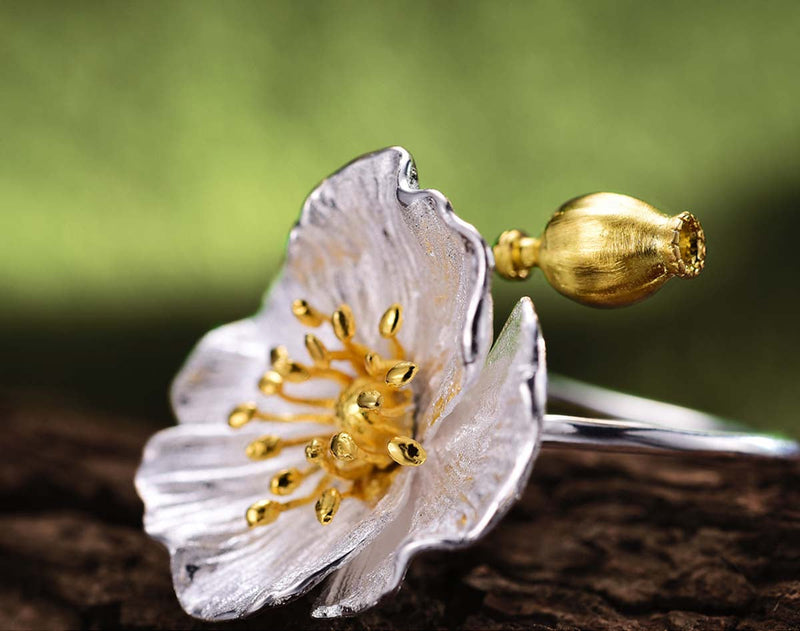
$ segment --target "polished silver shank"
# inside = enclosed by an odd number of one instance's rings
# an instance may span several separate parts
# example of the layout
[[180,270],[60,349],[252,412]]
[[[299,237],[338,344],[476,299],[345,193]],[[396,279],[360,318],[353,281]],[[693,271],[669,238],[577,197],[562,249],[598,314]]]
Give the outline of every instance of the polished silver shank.
[[[561,407],[569,407],[607,418],[590,418],[558,414],[545,414],[542,441],[543,448],[582,448],[596,450],[635,453],[690,453],[708,456],[788,458],[800,458],[800,446],[797,442],[783,438],[741,431],[740,425],[686,408],[611,391],[555,376],[549,385],[549,402]],[[734,428],[740,431],[729,431]]]

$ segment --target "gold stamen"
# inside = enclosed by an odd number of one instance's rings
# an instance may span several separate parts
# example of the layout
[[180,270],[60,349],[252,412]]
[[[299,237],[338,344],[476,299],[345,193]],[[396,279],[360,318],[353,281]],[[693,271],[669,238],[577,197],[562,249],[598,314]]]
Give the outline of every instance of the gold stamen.
[[307,461],[314,464],[318,464],[324,459],[325,449],[325,444],[321,438],[314,438],[305,446],[305,457]]
[[330,361],[330,356],[328,351],[324,344],[320,341],[318,337],[312,334],[307,334],[305,337],[305,346],[315,366],[319,368],[328,368]]
[[249,443],[246,448],[246,454],[248,458],[255,460],[262,460],[271,458],[278,455],[284,446],[283,442],[278,436],[270,435],[265,435]]
[[331,487],[324,490],[318,499],[315,505],[315,510],[316,516],[320,524],[325,525],[329,524],[333,519],[340,506],[342,497],[340,492],[335,487]]
[[343,462],[351,462],[362,461],[383,466],[390,464],[389,458],[384,455],[374,454],[362,449],[348,432],[340,432],[331,436],[330,445],[330,451],[334,458]]
[[402,308],[399,304],[394,304],[385,312],[380,321],[379,326],[379,331],[382,337],[389,338],[396,336],[400,329],[403,323]]
[[406,386],[413,380],[417,373],[418,369],[417,365],[412,362],[406,361],[401,361],[396,363],[393,367],[388,370],[385,376],[385,383],[391,387],[396,388],[400,388]]
[[281,345],[273,348],[270,352],[270,363],[277,372],[281,373],[283,368],[290,362],[290,359],[288,351],[286,347]]
[[[378,325],[380,335],[389,340],[393,348],[393,359],[387,359],[355,341],[356,322],[349,305],[343,304],[327,319],[302,299],[293,303],[292,311],[301,322],[309,326],[318,326],[328,319],[335,335],[342,344],[341,349],[329,350],[315,334],[305,335],[305,346],[312,363],[307,365],[293,361],[286,346],[277,346],[270,351],[271,368],[260,379],[258,387],[265,396],[277,396],[292,404],[328,408],[328,413],[275,414],[259,410],[254,402],[241,403],[230,413],[228,420],[231,427],[240,427],[256,419],[271,422],[309,422],[331,425],[336,428],[333,434],[282,439],[276,435],[265,435],[251,441],[245,451],[252,460],[263,460],[277,456],[286,447],[304,445],[304,455],[310,466],[305,470],[293,467],[279,471],[270,478],[270,490],[274,495],[284,496],[294,493],[308,476],[321,470],[321,476],[313,493],[284,502],[261,500],[248,509],[246,519],[250,527],[272,523],[282,512],[314,502],[316,515],[321,524],[330,524],[344,498],[352,497],[372,504],[385,494],[400,466],[418,466],[425,462],[426,454],[419,442],[405,435],[413,426],[413,391],[403,388],[411,383],[418,371],[417,365],[405,359],[405,352],[396,337],[403,324],[403,308],[395,303],[384,313]],[[297,383],[320,378],[329,379],[342,385],[337,398],[315,399],[292,395],[285,391],[287,383]],[[335,361],[346,361],[351,365],[355,375],[330,366]],[[350,484],[346,491],[339,488],[345,482]]]
[[342,342],[348,342],[354,337],[356,329],[355,326],[355,320],[352,311],[348,305],[341,305],[333,314],[331,320],[335,336]]
[[298,299],[293,302],[292,307],[292,311],[296,318],[305,326],[313,328],[319,327],[326,320],[325,316],[310,305],[306,300]]
[[259,382],[258,387],[263,394],[267,396],[271,396],[280,392],[283,384],[283,378],[281,374],[274,370],[270,370],[263,375]]
[[405,356],[405,350],[396,337],[403,323],[403,316],[402,307],[398,304],[394,304],[385,312],[380,321],[379,326],[379,331],[382,337],[390,339],[392,345],[395,358],[401,358]]
[[427,454],[420,443],[408,437],[401,436],[397,436],[390,441],[387,446],[389,454],[394,461],[403,466],[419,466],[425,462],[427,458]]
[[270,500],[260,500],[249,507],[246,512],[246,519],[247,523],[250,528],[269,524],[275,521],[281,514],[283,507],[280,503]]
[[375,390],[367,390],[360,393],[357,398],[357,403],[360,408],[368,410],[372,410],[380,408],[383,404],[383,397],[379,391]]
[[[246,455],[253,460],[265,460],[276,456],[281,453],[283,448],[297,446],[305,444],[310,440],[316,439],[321,437],[307,436],[283,439],[274,435],[264,435],[250,442],[246,448]],[[329,437],[322,437],[323,440]]]
[[255,416],[257,412],[257,404],[250,402],[237,405],[230,413],[228,419],[229,426],[233,428],[239,428],[250,422]]
[[351,462],[357,459],[360,451],[358,446],[352,436],[346,432],[340,432],[333,435],[330,442],[330,449],[333,456],[337,459],[346,462]]
[[270,489],[273,494],[278,495],[288,495],[297,489],[305,477],[303,473],[296,468],[289,468],[280,471],[270,480]]

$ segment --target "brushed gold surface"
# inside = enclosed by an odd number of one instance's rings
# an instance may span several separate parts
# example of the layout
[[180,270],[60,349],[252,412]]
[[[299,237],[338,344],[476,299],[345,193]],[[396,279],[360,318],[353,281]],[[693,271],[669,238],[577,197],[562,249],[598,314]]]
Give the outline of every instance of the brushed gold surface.
[[593,307],[618,307],[635,303],[651,295],[672,277],[694,278],[703,270],[706,252],[705,237],[699,221],[689,212],[670,217],[650,205],[633,197],[611,193],[596,193],[575,198],[562,205],[549,221],[540,238],[535,239],[518,230],[510,230],[503,233],[494,247],[496,270],[501,276],[511,279],[526,279],[533,267],[538,267],[556,290],[574,300]]

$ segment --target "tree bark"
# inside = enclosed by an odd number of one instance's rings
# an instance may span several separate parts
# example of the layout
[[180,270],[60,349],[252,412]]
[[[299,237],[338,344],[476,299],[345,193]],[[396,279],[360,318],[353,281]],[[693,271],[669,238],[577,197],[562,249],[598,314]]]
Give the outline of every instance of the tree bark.
[[524,497],[489,536],[471,548],[457,552],[423,554],[413,562],[402,590],[360,617],[330,622],[308,617],[315,592],[292,603],[235,623],[208,625],[184,615],[173,594],[166,551],[141,531],[142,507],[131,482],[149,429],[140,423],[7,399],[0,409],[4,421],[3,454],[0,470],[0,628],[87,628],[392,629],[514,629],[671,630],[712,629],[746,631],[800,629],[800,467],[794,463],[714,461],[682,458],[562,452],[541,454]]

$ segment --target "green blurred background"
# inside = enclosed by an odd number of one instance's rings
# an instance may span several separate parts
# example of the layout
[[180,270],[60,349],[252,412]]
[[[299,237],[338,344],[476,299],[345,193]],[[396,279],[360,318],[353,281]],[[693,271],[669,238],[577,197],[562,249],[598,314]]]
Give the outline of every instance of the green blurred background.
[[674,281],[644,305],[613,311],[588,310],[559,296],[538,277],[525,284],[495,283],[499,323],[519,294],[533,295],[547,337],[550,370],[612,387],[704,409],[765,427],[800,434],[797,412],[798,219],[800,138],[800,2],[604,2],[268,3],[191,1],[164,3],[0,3],[0,335],[0,385],[143,419],[156,425],[170,422],[165,393],[170,379],[202,331],[253,312],[282,257],[285,240],[306,194],[320,179],[360,153],[392,144],[404,144],[416,157],[422,185],[445,191],[459,214],[491,239],[510,226],[538,232],[559,203],[579,194],[603,189],[636,195],[671,213],[692,209],[702,220],[710,243],[705,273],[695,281]]

